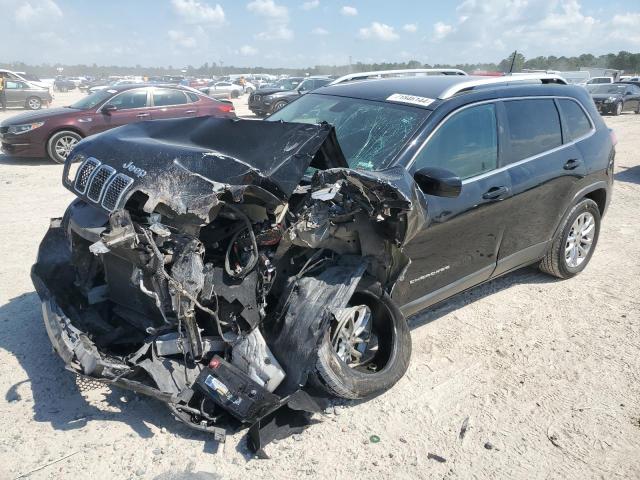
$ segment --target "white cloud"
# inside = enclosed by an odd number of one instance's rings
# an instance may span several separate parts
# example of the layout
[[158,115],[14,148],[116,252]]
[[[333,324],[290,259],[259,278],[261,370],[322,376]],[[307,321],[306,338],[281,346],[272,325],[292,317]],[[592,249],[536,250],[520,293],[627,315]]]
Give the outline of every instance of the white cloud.
[[175,12],[181,17],[183,21],[189,24],[199,24],[220,25],[225,23],[225,14],[223,8],[218,4],[212,6],[197,0],[172,0],[172,4]]
[[320,0],[311,0],[304,2],[301,7],[304,10],[309,10],[317,8],[320,4]]
[[187,34],[181,31],[175,30],[169,30],[168,33],[169,38],[174,46],[189,49],[193,48],[197,46],[197,42],[195,37],[187,35]]
[[340,11],[342,15],[347,16],[357,16],[358,14],[358,9],[352,6],[343,6]]
[[457,17],[454,21],[436,22],[424,48],[437,43],[437,56],[429,61],[450,63],[463,62],[496,61],[504,58],[517,48],[528,58],[543,55],[569,56],[587,53],[600,54],[622,50],[637,51],[640,47],[640,11],[621,12],[612,5],[608,13],[603,9],[602,14],[592,15],[585,11],[582,0],[464,0],[459,3],[455,11]]
[[415,33],[418,29],[417,25],[415,24],[406,24],[401,28],[405,31],[409,33]]
[[265,18],[267,29],[254,35],[256,39],[267,40],[291,40],[294,36],[293,32],[289,27],[289,13],[287,7],[277,4],[272,0],[254,0],[247,4],[247,10],[259,16]]
[[392,41],[398,39],[399,37],[397,33],[395,33],[394,28],[388,25],[377,22],[372,22],[370,26],[359,29],[359,36],[362,38],[368,39],[372,38],[384,41]]
[[288,9],[285,7],[277,4],[272,0],[255,0],[247,4],[247,8],[250,12],[266,17],[277,19],[288,19]]
[[453,27],[450,25],[446,24],[442,22],[437,22],[434,26],[434,38],[437,40],[441,40],[443,39],[453,31]]
[[59,18],[63,17],[63,13],[59,6],[52,0],[37,0],[33,1],[26,1],[21,3],[14,13],[16,22],[20,24],[27,25],[31,24],[33,21],[48,20],[55,18]]
[[315,35],[327,35],[329,34],[328,30],[325,29],[321,27],[317,27],[313,29],[311,33]]
[[244,56],[252,56],[258,54],[259,52],[257,49],[249,45],[244,45],[240,48],[239,53]]

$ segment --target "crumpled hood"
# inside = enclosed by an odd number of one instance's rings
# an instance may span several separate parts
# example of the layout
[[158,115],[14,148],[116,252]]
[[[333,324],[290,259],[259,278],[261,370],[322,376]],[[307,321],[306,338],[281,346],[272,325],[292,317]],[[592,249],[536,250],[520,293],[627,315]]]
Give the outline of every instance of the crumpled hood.
[[[309,166],[323,168],[348,167],[338,144],[333,127],[327,124],[318,125],[202,117],[192,118],[149,121],[123,126],[84,140],[74,149],[66,165],[64,179],[70,163],[77,154],[92,157],[115,170],[114,174],[122,173],[133,179],[132,185],[120,203],[120,207],[133,192],[140,191],[149,196],[152,203],[163,202],[179,213],[187,213],[194,202],[211,205],[212,197],[226,189],[239,197],[247,187],[258,187],[282,200],[287,200],[299,184]],[[67,180],[66,187],[78,194]]]

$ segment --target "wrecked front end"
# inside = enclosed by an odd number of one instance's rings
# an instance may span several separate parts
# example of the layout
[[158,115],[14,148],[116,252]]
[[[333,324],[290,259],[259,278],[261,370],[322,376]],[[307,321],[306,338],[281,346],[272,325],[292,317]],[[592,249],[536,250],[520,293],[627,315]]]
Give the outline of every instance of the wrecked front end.
[[[310,414],[323,408],[323,399],[309,385],[323,385],[315,379],[318,351],[327,341],[337,354],[335,362],[369,361],[367,368],[384,368],[380,351],[391,359],[392,348],[383,348],[382,335],[364,320],[363,310],[376,311],[375,299],[368,307],[349,303],[364,279],[380,285],[380,297],[392,288],[408,264],[401,246],[417,227],[415,209],[420,209],[401,170],[390,172],[388,178],[358,173],[347,169],[331,126],[226,120],[205,118],[144,123],[120,128],[80,143],[65,165],[63,183],[78,196],[61,219],[53,219],[31,274],[42,303],[45,326],[55,349],[73,372],[160,399],[167,404],[178,419],[223,441],[224,427],[236,422],[251,425],[249,441],[255,451],[273,438],[307,423]],[[346,318],[354,312],[360,316],[358,332]],[[303,180],[310,167],[319,168],[309,181]],[[351,325],[351,338],[344,335],[345,324]]]

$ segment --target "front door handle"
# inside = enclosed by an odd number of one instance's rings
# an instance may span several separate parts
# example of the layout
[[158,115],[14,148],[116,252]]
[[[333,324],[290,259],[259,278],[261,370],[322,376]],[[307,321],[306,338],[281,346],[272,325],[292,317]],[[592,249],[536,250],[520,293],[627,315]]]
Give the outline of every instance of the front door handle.
[[509,188],[505,186],[498,186],[490,188],[487,192],[485,192],[482,196],[483,199],[488,200],[493,200],[502,199],[509,192]]
[[564,164],[563,168],[566,170],[573,170],[577,168],[581,165],[582,162],[578,159],[570,159]]
[[197,113],[196,112],[196,110],[188,110],[184,113],[189,114]]
[[142,118],[147,117],[151,114],[148,113],[140,113],[136,115],[138,118]]

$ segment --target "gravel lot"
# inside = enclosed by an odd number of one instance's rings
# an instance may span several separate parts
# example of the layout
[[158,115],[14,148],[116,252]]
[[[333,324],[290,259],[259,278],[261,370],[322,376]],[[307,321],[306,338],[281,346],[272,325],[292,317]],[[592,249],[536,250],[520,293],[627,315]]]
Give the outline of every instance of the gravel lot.
[[[640,478],[640,155],[640,114],[606,118],[618,137],[615,192],[592,263],[580,277],[560,282],[528,268],[466,292],[438,308],[411,320],[414,345],[410,370],[393,390],[367,403],[337,406],[301,435],[267,446],[268,460],[252,459],[244,444],[244,431],[231,435],[220,445],[174,421],[161,403],[121,391],[101,388],[79,391],[74,379],[51,349],[41,318],[40,306],[28,274],[50,217],[61,216],[72,196],[60,183],[62,167],[46,160],[16,159],[0,154],[0,243],[3,252],[0,274],[0,402],[0,479],[13,478],[70,455],[29,475],[30,479],[69,478],[239,479],[352,478],[608,478]],[[57,94],[55,104],[68,104],[78,93]],[[468,425],[464,439],[459,433],[464,422]],[[238,114],[247,113],[239,99]],[[372,434],[380,437],[379,443],[371,443]]]

